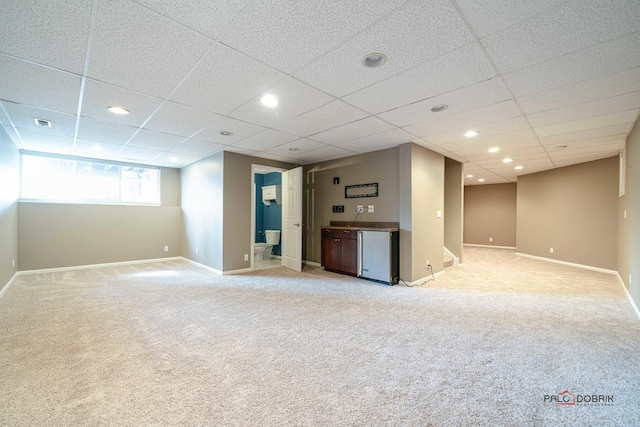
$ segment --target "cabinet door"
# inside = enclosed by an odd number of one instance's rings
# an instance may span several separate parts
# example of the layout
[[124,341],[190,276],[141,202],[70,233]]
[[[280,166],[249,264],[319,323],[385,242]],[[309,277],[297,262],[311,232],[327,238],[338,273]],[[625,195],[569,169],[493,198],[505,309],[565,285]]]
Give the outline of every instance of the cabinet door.
[[340,270],[353,275],[357,275],[357,239],[341,239],[340,244]]
[[332,238],[321,238],[321,265],[325,267],[325,269],[332,270],[340,271],[340,243],[338,239]]

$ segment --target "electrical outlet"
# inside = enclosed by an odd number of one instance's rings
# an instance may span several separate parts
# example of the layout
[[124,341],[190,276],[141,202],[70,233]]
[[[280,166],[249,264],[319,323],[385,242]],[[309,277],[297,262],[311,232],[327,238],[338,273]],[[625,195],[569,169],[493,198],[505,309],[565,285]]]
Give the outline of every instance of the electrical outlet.
[[554,253],[554,249],[552,246],[550,249],[550,253],[554,254],[552,253]]
[[356,209],[356,212],[359,213],[363,213],[364,211],[364,206],[362,205],[358,205]]
[[198,249],[196,246],[195,251],[195,253],[198,254]]
[[491,237],[489,237],[489,242],[493,242],[493,238]]
[[12,268],[15,268],[15,259],[12,259]]
[[244,261],[248,261],[249,259],[248,254],[244,254]]
[[429,268],[430,266],[430,262],[428,259],[426,262],[426,267]]
[[168,252],[169,250],[169,246],[164,246],[164,252]]

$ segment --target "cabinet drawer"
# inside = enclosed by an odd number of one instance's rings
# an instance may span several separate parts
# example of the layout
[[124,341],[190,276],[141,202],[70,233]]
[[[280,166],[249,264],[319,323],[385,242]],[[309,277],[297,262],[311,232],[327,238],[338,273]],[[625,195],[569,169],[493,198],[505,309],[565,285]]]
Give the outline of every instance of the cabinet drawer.
[[351,239],[357,239],[357,230],[332,229],[323,228],[321,235],[324,238],[330,238]]

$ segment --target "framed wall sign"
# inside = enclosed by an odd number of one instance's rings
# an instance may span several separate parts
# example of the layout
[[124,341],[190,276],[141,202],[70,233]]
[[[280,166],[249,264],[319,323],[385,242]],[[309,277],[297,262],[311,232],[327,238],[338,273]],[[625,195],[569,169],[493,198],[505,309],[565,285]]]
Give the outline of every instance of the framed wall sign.
[[357,185],[345,186],[345,198],[353,198],[374,197],[378,197],[378,183],[370,183],[368,184],[363,184]]

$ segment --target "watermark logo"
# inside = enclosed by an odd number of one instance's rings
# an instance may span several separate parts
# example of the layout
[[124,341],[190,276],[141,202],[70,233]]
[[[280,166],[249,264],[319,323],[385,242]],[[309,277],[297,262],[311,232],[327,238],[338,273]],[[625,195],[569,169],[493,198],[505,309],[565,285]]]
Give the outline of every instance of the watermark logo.
[[578,405],[589,406],[612,406],[614,402],[614,395],[588,394],[580,394],[574,393],[568,390],[565,390],[556,394],[548,395],[544,395],[543,400],[545,404],[553,404],[557,406],[574,406]]

